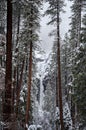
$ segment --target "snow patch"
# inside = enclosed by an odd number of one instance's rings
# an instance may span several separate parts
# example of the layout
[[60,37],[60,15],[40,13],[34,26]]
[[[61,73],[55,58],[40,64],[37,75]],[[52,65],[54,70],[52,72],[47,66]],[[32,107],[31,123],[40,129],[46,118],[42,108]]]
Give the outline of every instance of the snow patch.
[[40,125],[30,125],[28,129],[29,130],[36,130],[39,129],[37,128],[42,129],[42,126]]

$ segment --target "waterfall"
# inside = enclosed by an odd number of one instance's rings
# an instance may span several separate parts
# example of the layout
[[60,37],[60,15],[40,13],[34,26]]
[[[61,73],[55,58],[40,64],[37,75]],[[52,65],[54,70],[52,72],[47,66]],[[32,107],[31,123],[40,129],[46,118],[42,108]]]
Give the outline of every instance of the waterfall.
[[41,75],[40,80],[40,107],[42,111],[43,101],[44,93],[43,92],[43,88],[42,79],[43,81],[42,77]]
[[43,116],[43,106],[44,102],[43,97],[44,99],[44,94],[43,89],[44,91],[42,80],[43,82],[43,78],[44,77],[40,76],[40,97],[39,108],[39,112],[40,116]]

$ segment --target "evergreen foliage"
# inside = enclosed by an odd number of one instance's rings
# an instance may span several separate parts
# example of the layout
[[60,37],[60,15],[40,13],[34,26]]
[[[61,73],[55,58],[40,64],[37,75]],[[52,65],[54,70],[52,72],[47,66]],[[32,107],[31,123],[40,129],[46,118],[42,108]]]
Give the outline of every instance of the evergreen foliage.
[[43,0],[0,0],[0,107],[0,129],[7,130],[61,130],[86,130],[86,12],[86,0],[68,0],[72,2],[71,9],[71,19],[70,28],[68,32],[65,36],[64,41],[61,40],[60,27],[60,23],[63,19],[60,14],[64,12],[63,8],[65,5],[63,0],[45,0],[44,2],[48,7],[44,13],[44,15],[49,16],[49,22],[46,24],[54,28],[54,30],[51,28],[49,36],[54,36],[53,46],[51,51],[49,55],[41,50],[40,39],[39,35],[41,27],[40,26],[41,10]]
[[75,62],[73,69],[73,73],[74,79],[73,83],[74,87],[74,94],[75,102],[77,105],[78,112],[80,125],[81,128],[86,126],[86,117],[85,112],[86,110],[85,105],[86,105],[84,101],[85,101],[86,95],[85,97],[86,85],[86,79],[85,81],[86,77],[86,73],[85,75],[86,69],[86,42],[85,35],[86,25],[86,21],[85,23],[86,16],[84,15],[82,22],[83,20],[83,27],[80,29],[82,29],[81,32],[81,45],[78,50],[76,55]]
[[85,74],[86,70],[86,43],[82,45],[81,45],[78,51],[77,55],[75,59],[75,63],[73,69],[73,73],[74,79],[73,83],[74,89],[74,98],[76,105],[77,103],[77,108],[79,119],[80,127],[83,126],[83,127],[86,126],[86,115],[85,113],[86,109],[85,105],[86,107],[86,101],[85,103],[86,97],[85,95],[86,91],[86,72]]

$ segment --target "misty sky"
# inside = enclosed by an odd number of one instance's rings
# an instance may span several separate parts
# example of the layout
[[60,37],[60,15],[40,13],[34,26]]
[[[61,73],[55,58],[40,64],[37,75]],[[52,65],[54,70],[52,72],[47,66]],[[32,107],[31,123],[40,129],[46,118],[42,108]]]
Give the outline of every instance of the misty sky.
[[[49,22],[49,17],[47,16],[41,18],[41,22],[40,25],[41,23],[40,36],[40,40],[43,40],[41,42],[41,46],[43,50],[45,50],[46,53],[50,53],[52,45],[53,45],[53,39],[54,41],[53,37],[49,37],[48,35],[50,32],[54,27],[50,25],[47,25],[48,20]],[[64,9],[66,12],[67,13],[62,13],[61,15],[62,21],[60,25],[60,34],[62,39],[63,39],[66,32],[68,31],[69,27],[70,19],[69,18],[71,14],[70,10],[71,2],[67,0],[65,0],[66,7],[65,5]],[[41,11],[42,13],[47,9],[48,5],[49,4],[43,4],[43,11]]]

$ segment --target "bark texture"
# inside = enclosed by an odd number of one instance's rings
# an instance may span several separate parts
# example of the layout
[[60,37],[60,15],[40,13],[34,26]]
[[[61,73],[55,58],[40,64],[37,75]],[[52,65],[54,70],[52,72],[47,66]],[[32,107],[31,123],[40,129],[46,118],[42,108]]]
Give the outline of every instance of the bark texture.
[[12,118],[14,110],[14,108],[12,104],[13,104],[12,95],[12,5],[11,0],[7,0],[7,34],[6,49],[6,68],[5,83],[5,93],[4,97],[3,110],[3,120],[5,124],[5,128],[4,126],[3,130],[9,130],[13,129],[11,127],[12,122]]
[[[28,88],[27,101],[26,110],[25,123],[26,124],[28,125],[28,122],[30,118],[29,111],[30,113],[30,101],[31,97],[30,99],[31,95],[31,84],[32,78],[31,80],[32,76],[32,45],[33,45],[31,41],[30,46],[30,51],[29,64],[29,72],[28,79],[29,77],[28,82]],[[25,125],[25,130],[28,130],[26,127]]]
[[61,130],[64,130],[63,119],[63,112],[62,99],[62,93],[61,80],[61,70],[60,57],[60,29],[59,24],[60,26],[60,22],[59,18],[60,20],[59,15],[59,2],[61,1],[57,0],[57,56],[58,70],[58,98],[59,100],[58,101],[60,113],[60,120]]

